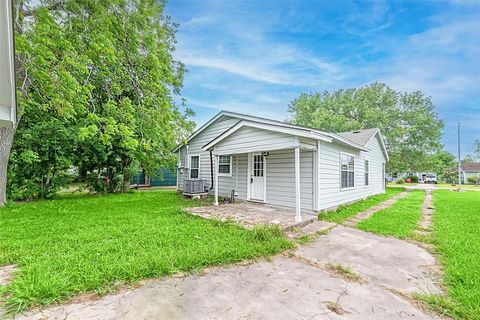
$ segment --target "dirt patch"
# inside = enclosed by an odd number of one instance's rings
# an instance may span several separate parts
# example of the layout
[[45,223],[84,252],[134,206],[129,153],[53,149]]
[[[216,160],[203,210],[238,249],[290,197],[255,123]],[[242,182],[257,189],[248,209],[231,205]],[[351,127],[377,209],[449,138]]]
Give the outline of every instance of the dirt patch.
[[420,237],[426,237],[430,235],[431,234],[432,222],[432,218],[434,210],[432,199],[432,190],[430,189],[426,189],[426,194],[421,210],[422,213],[422,217],[420,221],[417,229],[416,232]]
[[13,274],[17,269],[16,265],[10,264],[9,265],[5,265],[0,267],[0,285],[5,286],[9,284],[13,278]]

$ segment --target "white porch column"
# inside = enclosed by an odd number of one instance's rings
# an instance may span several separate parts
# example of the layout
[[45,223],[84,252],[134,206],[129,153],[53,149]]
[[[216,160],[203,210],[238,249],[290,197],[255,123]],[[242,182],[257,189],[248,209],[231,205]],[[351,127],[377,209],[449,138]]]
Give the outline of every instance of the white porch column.
[[300,148],[296,146],[295,151],[295,184],[296,204],[296,209],[295,222],[301,222],[301,203],[300,199],[301,195],[300,184]]
[[217,155],[215,155],[215,172],[214,189],[215,194],[214,197],[214,205],[217,206],[219,205],[218,200],[218,175],[219,171],[218,167],[219,161],[219,156]]

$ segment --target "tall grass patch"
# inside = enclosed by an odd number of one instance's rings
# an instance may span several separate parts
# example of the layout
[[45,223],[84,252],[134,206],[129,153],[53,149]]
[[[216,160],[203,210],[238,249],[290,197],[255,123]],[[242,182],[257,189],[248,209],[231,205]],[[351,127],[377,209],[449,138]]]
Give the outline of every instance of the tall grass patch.
[[480,319],[480,192],[471,191],[467,192],[458,192],[446,190],[435,190],[433,196],[435,211],[433,218],[433,225],[434,241],[436,249],[439,253],[444,272],[444,283],[447,288],[447,298],[430,299],[430,304],[442,310],[448,310],[449,314],[458,319]]
[[184,200],[174,191],[154,191],[102,196],[79,196],[62,199],[11,205],[0,210],[0,265],[12,263],[18,266],[18,271],[9,285],[0,290],[10,310],[18,312],[35,305],[44,305],[63,300],[78,294],[90,291],[105,293],[119,283],[130,283],[142,279],[163,276],[203,268],[207,266],[232,263],[242,260],[271,255],[292,246],[278,230],[265,228],[261,230],[247,230],[232,223],[207,220],[185,213],[184,208],[193,203]]
[[375,213],[369,218],[358,223],[357,227],[362,230],[388,236],[394,236],[400,238],[405,238],[411,236],[416,228],[418,222],[421,216],[421,209],[426,193],[422,190],[415,190],[408,193],[406,197],[400,199],[387,208]]
[[319,213],[319,219],[322,220],[338,223],[343,223],[347,219],[353,217],[359,213],[380,204],[405,190],[404,188],[387,188],[386,193],[382,194],[375,195],[351,204],[343,206],[340,206],[337,210],[324,212]]

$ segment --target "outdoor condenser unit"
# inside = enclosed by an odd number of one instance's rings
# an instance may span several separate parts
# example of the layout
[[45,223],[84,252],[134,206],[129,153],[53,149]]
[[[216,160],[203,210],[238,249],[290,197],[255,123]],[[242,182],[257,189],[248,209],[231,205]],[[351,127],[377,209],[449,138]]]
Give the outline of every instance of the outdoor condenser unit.
[[188,194],[203,193],[204,191],[204,180],[202,179],[185,179],[184,182],[184,187],[183,192]]

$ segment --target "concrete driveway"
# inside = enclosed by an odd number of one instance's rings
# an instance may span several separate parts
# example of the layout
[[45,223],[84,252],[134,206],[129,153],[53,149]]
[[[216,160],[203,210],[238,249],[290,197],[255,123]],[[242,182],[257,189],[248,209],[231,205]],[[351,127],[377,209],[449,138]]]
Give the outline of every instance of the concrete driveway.
[[[252,264],[208,269],[202,275],[160,279],[147,281],[139,288],[104,297],[99,300],[59,306],[18,316],[19,319],[208,319],[435,319],[435,317],[419,309],[403,297],[402,292],[427,291],[437,292],[439,288],[435,284],[435,274],[429,271],[435,269],[435,260],[428,252],[410,243],[395,239],[380,237],[354,229],[337,226],[327,234],[293,252],[278,256],[269,261],[260,261]],[[351,268],[362,277],[365,281],[351,281],[324,267],[329,263],[338,263]]]

